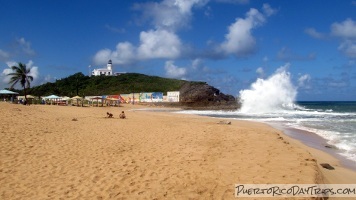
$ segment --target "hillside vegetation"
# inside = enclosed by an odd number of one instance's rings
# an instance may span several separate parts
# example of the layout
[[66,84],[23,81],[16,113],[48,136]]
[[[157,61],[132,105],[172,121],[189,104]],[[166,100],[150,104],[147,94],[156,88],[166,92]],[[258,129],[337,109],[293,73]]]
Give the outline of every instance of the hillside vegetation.
[[[77,73],[68,77],[57,80],[53,83],[48,83],[38,86],[36,86],[30,89],[29,94],[36,96],[45,96],[53,94],[72,97],[77,95],[82,96],[102,95],[109,94],[122,94],[136,92],[162,92],[165,94],[169,91],[178,91],[184,83],[199,84],[205,84],[205,82],[193,82],[181,80],[158,77],[159,76],[151,76],[135,73],[128,73],[117,76],[91,76],[93,77],[86,76],[81,73]],[[22,89],[17,91],[22,95]]]

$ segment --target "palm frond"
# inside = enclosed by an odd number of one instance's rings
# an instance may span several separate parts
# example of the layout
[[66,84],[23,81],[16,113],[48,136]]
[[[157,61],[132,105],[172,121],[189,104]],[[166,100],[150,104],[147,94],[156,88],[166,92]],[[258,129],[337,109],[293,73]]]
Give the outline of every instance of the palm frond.
[[13,66],[10,68],[14,71],[13,72],[8,74],[8,76],[11,76],[9,83],[9,84],[13,84],[11,85],[11,89],[15,85],[20,82],[21,85],[24,89],[24,93],[26,93],[26,88],[29,88],[30,86],[30,82],[33,81],[33,76],[31,76],[29,75],[31,70],[31,68],[27,68],[26,65],[20,62],[19,62],[17,66]]

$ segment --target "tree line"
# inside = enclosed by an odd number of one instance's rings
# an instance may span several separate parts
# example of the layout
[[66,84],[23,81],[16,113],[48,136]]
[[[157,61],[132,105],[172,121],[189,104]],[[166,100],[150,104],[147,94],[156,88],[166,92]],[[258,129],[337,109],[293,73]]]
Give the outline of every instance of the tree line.
[[[127,73],[116,76],[86,76],[80,72],[69,76],[65,78],[59,79],[52,83],[50,82],[30,88],[30,82],[34,80],[30,74],[30,70],[24,63],[18,63],[18,66],[12,66],[13,73],[8,74],[11,78],[9,84],[11,84],[10,89],[11,89],[17,92],[21,95],[25,95],[30,94],[34,96],[47,96],[53,94],[60,96],[82,96],[109,95],[144,92],[162,92],[165,94],[169,91],[178,91],[182,86],[184,84],[192,81],[188,81],[175,79],[164,78],[156,76],[152,76],[136,73]],[[16,90],[12,89],[19,82],[23,90]],[[205,82],[191,82],[197,84],[205,84]]]

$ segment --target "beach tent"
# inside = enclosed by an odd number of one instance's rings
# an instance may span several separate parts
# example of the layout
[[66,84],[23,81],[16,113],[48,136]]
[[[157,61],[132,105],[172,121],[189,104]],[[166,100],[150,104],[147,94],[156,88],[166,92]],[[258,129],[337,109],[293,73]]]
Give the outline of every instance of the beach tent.
[[113,101],[115,103],[115,105],[119,105],[120,101],[120,99],[112,97],[107,98],[105,100],[109,102],[109,103],[111,106]]
[[59,99],[62,98],[56,95],[49,95],[51,96],[42,97],[45,99],[53,99],[51,100],[55,99]]
[[17,94],[19,93],[8,90],[2,89],[4,90],[0,90],[0,94]]
[[99,98],[101,100],[102,104],[103,107],[103,98],[101,97],[92,97],[94,98],[90,98],[92,102],[93,105],[93,100],[97,100],[97,106],[100,106],[98,105],[99,101]]
[[51,105],[54,100],[55,102],[61,99],[62,98],[56,95],[51,95],[49,96],[43,97],[43,99],[47,100],[51,100]]
[[82,100],[83,98],[79,96],[75,96],[70,99],[77,100]]
[[[14,95],[19,95],[17,94],[19,93],[8,90],[2,89],[4,90],[0,90],[0,96],[2,96],[2,95],[6,97],[8,95],[13,95],[11,96],[11,100],[13,103]],[[6,99],[7,98],[3,99],[6,100]]]
[[34,101],[35,97],[31,95],[26,95],[27,100],[28,100],[27,104],[33,104],[33,99]]
[[75,96],[70,99],[75,100],[76,100],[77,104],[77,106],[79,106],[78,101],[78,100],[81,101],[83,100],[83,98],[79,96]]

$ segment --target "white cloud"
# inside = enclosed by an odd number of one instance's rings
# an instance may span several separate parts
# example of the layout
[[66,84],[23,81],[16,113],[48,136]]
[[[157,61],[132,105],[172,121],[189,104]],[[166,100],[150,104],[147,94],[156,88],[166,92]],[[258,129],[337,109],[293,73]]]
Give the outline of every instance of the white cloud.
[[[113,59],[115,59],[110,55],[112,55],[112,51],[109,49],[104,49],[100,50],[94,55],[93,60],[94,63],[100,65],[108,62],[108,60]],[[113,62],[116,64],[118,63]]]
[[339,45],[338,49],[348,57],[352,58],[356,58],[356,22],[351,19],[346,19],[346,20],[340,23],[336,22],[331,25],[331,34],[336,37],[340,38],[342,40],[340,45]]
[[166,75],[169,77],[174,78],[184,78],[185,74],[186,76],[187,70],[188,69],[181,67],[177,67],[179,66],[174,65],[174,61],[166,61],[165,66]]
[[262,67],[258,67],[260,68],[257,68],[256,73],[261,77],[265,76],[264,75],[264,69]]
[[356,43],[355,41],[347,40],[343,42],[339,45],[338,50],[342,51],[344,54],[350,58],[356,58]]
[[12,66],[17,65],[17,63],[13,61],[9,61],[7,62],[6,63],[8,67],[9,68],[6,68],[2,71],[1,76],[2,78],[3,76],[2,81],[5,83],[9,83],[10,79],[10,76],[7,75],[13,72],[11,68]]
[[34,66],[34,62],[31,60],[29,60],[27,64],[26,62],[26,67],[29,68],[30,68],[30,72],[29,75],[33,77],[34,81],[35,80],[39,77],[39,71],[37,66]]
[[202,60],[198,58],[199,59],[194,59],[192,62],[192,67],[195,71],[196,70],[204,66],[203,60]]
[[192,10],[194,6],[203,6],[210,0],[164,0],[159,3],[154,2],[139,4],[135,4],[135,9],[143,11],[143,19],[152,21],[152,22],[156,29],[163,29],[173,31],[187,26],[190,21],[192,14],[191,10]]
[[142,31],[139,36],[140,43],[137,45],[133,45],[128,42],[119,42],[115,50],[105,49],[100,50],[94,55],[93,60],[95,64],[105,64],[110,58],[116,64],[129,64],[148,59],[175,59],[181,55],[182,44],[179,37],[176,33],[177,30],[188,25],[191,19],[193,7],[202,6],[206,4],[210,0],[164,0],[160,2],[154,2],[135,4],[134,9],[143,11],[143,17],[147,20],[151,20],[155,28],[147,31]]
[[306,87],[307,89],[307,83],[311,80],[311,76],[309,74],[305,74],[303,75],[302,75],[299,77],[298,82],[299,87]]
[[263,11],[264,12],[266,16],[270,16],[276,13],[277,11],[277,10],[272,8],[269,4],[266,3],[262,5],[264,6],[262,7]]
[[28,55],[31,56],[35,55],[35,51],[31,48],[31,43],[27,41],[23,38],[19,38],[21,39],[17,39],[17,42],[20,46],[23,52]]
[[331,25],[331,31],[332,35],[343,38],[348,39],[356,39],[356,23],[351,19],[347,19],[341,23],[338,23],[336,22]]
[[247,4],[251,1],[249,0],[214,0],[217,2],[221,3],[225,3],[240,4]]
[[9,53],[6,52],[1,49],[0,50],[0,60],[6,60],[10,57]]
[[116,47],[116,52],[113,53],[113,57],[116,62],[126,63],[132,61],[135,57],[135,48],[132,44],[128,42],[123,42],[125,43],[119,43]]
[[169,2],[174,2],[174,5],[178,6],[180,12],[184,14],[187,13],[191,14],[191,11],[194,6],[202,6],[206,4],[210,0],[165,0]]
[[136,49],[131,43],[127,42],[121,42],[123,43],[118,43],[115,50],[113,52],[109,49],[103,49],[97,52],[94,57],[93,59],[94,63],[99,65],[103,64],[107,63],[110,58],[114,64],[128,64],[134,62],[135,62],[136,56],[135,58],[136,53]]
[[43,78],[43,82],[40,84],[48,83],[46,82],[51,82],[55,79],[54,78],[53,79],[51,75],[47,75]]
[[100,50],[95,54],[93,59],[94,63],[99,65],[104,64],[110,59],[112,60],[114,64],[130,64],[142,60],[149,59],[153,59],[164,58],[171,59],[175,58],[179,56],[181,52],[181,43],[178,36],[171,32],[164,30],[151,30],[147,32],[142,31],[140,35],[140,44],[137,48],[128,42],[124,42],[118,43],[115,50],[105,49]]
[[279,51],[278,52],[276,57],[278,60],[287,61],[297,60],[300,61],[305,61],[314,60],[316,58],[316,54],[312,53],[310,53],[307,55],[299,55],[291,51],[289,48],[284,47]]
[[[139,3],[134,5],[134,9],[142,11],[143,18],[148,21],[152,21],[154,28],[146,31],[141,31],[139,38],[139,43],[135,45],[128,42],[119,42],[115,50],[107,49],[101,49],[94,55],[93,60],[95,64],[100,65],[105,64],[110,58],[116,64],[131,64],[140,61],[150,59],[176,59],[182,56],[188,56],[192,54],[196,54],[196,51],[191,51],[188,47],[183,49],[183,44],[180,38],[176,32],[180,29],[188,26],[193,14],[192,11],[195,7],[205,6],[210,0],[164,0],[159,2]],[[267,4],[263,5],[264,14],[253,8],[248,11],[245,18],[238,18],[235,23],[231,24],[229,28],[229,32],[225,35],[225,41],[217,45],[219,48],[210,48],[214,51],[208,51],[205,55],[213,58],[222,57],[229,54],[233,54],[239,57],[247,56],[255,51],[256,42],[252,34],[252,30],[265,22],[267,16],[273,15],[276,11]]]
[[313,28],[308,28],[304,30],[305,33],[312,37],[316,39],[324,39],[327,37],[322,33],[318,32]]
[[[5,83],[9,83],[11,77],[7,75],[13,72],[14,71],[10,68],[13,66],[17,66],[18,64],[17,62],[13,61],[9,61],[7,62],[6,63],[8,67],[9,68],[4,69],[1,75],[3,78],[2,82],[3,81]],[[29,75],[33,76],[34,80],[36,80],[39,76],[39,71],[37,66],[34,66],[34,62],[31,60],[30,60],[26,63],[26,67],[31,69]]]
[[18,63],[14,61],[10,61],[6,62],[6,63],[9,68],[11,68],[13,66],[17,65]]
[[169,59],[178,57],[180,54],[181,44],[180,40],[178,36],[172,32],[171,32],[164,30],[151,30],[147,32],[141,32],[140,37],[140,41],[141,43],[138,49],[138,54],[139,58],[143,59],[162,58],[169,58]]
[[[225,36],[225,40],[220,46],[220,51],[222,51],[226,54],[233,54],[238,57],[246,56],[255,52],[256,41],[252,34],[252,30],[262,25],[266,21],[266,17],[261,13],[256,9],[252,8],[246,13],[246,18],[237,18],[235,22],[228,27],[228,32]],[[275,12],[268,4],[264,4],[264,9],[267,17]]]

